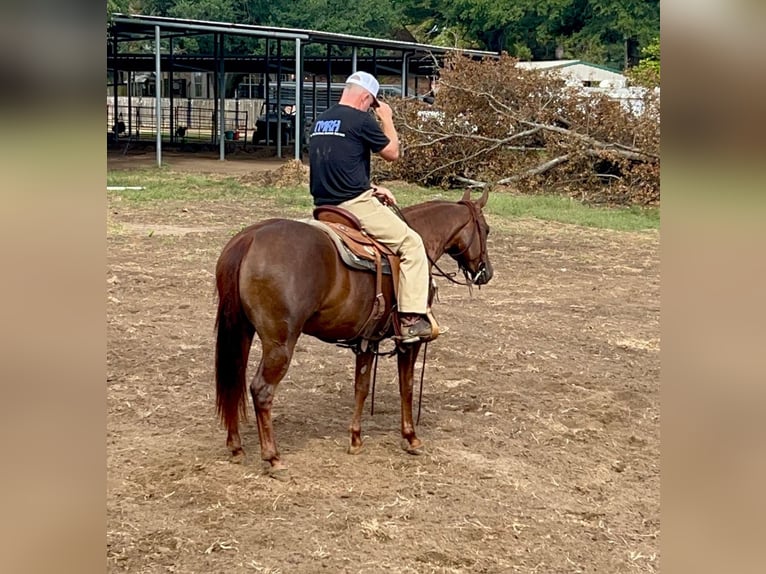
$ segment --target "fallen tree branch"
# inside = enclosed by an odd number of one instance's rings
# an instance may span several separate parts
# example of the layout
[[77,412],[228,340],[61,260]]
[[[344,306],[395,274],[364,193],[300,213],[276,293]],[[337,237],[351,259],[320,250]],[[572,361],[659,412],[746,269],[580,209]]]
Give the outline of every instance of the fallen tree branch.
[[519,193],[538,193],[541,182],[554,193],[592,197],[621,204],[659,204],[659,117],[633,113],[614,105],[614,98],[599,93],[585,94],[566,89],[559,77],[519,70],[513,57],[503,56],[496,61],[478,62],[457,56],[438,71],[441,90],[435,104],[428,109],[418,102],[407,102],[395,108],[405,161],[391,166],[378,161],[374,169],[387,171],[391,177],[428,184],[450,181],[456,186],[486,187],[490,181],[516,188]]
[[[571,154],[565,154],[518,174],[500,179],[495,184],[502,185],[515,182],[528,177],[541,174],[570,159]],[[488,183],[460,176],[455,176],[455,180],[478,187],[484,187]]]
[[514,182],[529,177],[542,174],[556,166],[569,160],[572,154],[566,154],[548,161],[536,167],[516,175],[501,179],[497,183],[501,185]]
[[601,150],[614,152],[623,157],[638,161],[646,161],[647,157],[654,159],[659,159],[659,156],[620,144],[614,144],[606,143],[586,135],[564,128],[531,122],[525,121],[521,121],[523,124],[539,128],[543,130],[559,133],[566,136],[582,140]]
[[470,185],[470,186],[482,188],[488,185],[488,183],[468,178],[461,176],[455,176],[454,179],[462,183],[466,183]]
[[426,181],[429,177],[435,173],[443,170],[451,166],[474,158],[480,155],[488,153],[500,147],[501,143],[496,144],[487,148],[483,148],[472,154],[468,156],[459,158],[448,163],[444,165],[436,167],[420,178],[422,181]]
[[[434,144],[454,138],[459,138],[482,141],[499,145],[503,145],[524,137],[533,135],[541,131],[540,127],[517,133],[503,139],[491,138],[474,134],[447,133],[439,132],[425,132],[408,126],[412,131],[422,134],[439,135],[438,139],[403,146],[404,151],[421,147],[427,147]],[[539,150],[545,148],[529,148],[525,146],[519,146],[515,147],[506,147],[506,149],[511,149],[524,151],[529,150]]]

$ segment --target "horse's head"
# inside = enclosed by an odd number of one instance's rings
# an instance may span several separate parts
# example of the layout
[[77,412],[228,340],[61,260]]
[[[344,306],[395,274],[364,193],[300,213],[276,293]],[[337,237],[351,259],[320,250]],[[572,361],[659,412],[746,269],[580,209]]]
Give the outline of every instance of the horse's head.
[[473,202],[470,197],[470,190],[466,190],[463,197],[458,203],[464,205],[468,208],[469,218],[467,222],[452,239],[446,249],[447,253],[457,261],[459,267],[463,272],[468,282],[477,285],[487,284],[493,276],[493,269],[488,256],[487,239],[489,228],[482,211],[487,202],[490,187],[486,187],[481,197]]

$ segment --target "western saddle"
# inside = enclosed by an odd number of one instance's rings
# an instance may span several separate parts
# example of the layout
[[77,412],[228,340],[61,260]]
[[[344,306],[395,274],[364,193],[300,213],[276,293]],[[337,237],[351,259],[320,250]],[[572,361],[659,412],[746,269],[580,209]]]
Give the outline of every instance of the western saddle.
[[[365,233],[359,220],[354,214],[340,207],[324,205],[316,207],[313,212],[313,217],[332,229],[340,238],[342,242],[353,254],[362,259],[374,262],[376,275],[376,293],[371,314],[361,329],[358,337],[364,339],[374,338],[375,332],[381,333],[378,324],[385,312],[386,304],[382,289],[383,257],[387,258],[391,269],[392,281],[395,299],[397,297],[399,274],[399,256],[389,248]],[[383,332],[387,328],[388,320],[383,327]]]

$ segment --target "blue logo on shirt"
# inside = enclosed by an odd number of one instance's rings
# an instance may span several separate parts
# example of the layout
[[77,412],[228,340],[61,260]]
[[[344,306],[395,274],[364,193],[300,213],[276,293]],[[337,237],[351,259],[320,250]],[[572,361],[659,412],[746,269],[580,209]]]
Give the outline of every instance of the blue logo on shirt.
[[346,134],[340,133],[341,124],[341,120],[318,120],[315,125],[311,137],[318,135],[331,135],[345,137]]

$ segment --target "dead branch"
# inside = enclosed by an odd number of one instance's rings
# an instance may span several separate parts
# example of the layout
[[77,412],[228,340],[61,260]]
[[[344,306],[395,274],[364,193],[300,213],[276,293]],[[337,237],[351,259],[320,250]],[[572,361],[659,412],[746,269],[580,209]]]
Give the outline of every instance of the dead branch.
[[500,178],[498,184],[515,184],[520,193],[534,193],[540,185],[572,196],[594,198],[608,202],[659,205],[659,116],[654,112],[659,100],[644,98],[645,113],[633,113],[605,94],[571,92],[557,76],[519,69],[512,57],[478,62],[457,56],[440,70],[440,90],[429,118],[422,114],[425,105],[417,100],[405,100],[395,109],[402,143],[402,161],[374,166],[386,172],[388,177],[435,185],[448,177],[462,185],[485,186],[485,180]]
[[497,183],[501,185],[514,182],[529,177],[542,174],[556,166],[569,160],[572,154],[565,154],[565,155],[557,157],[542,164],[526,171],[500,180]]
[[625,158],[640,161],[647,161],[647,158],[659,159],[658,155],[653,154],[634,148],[620,144],[603,142],[584,134],[581,134],[572,130],[556,126],[546,125],[525,121],[521,121],[522,124],[536,127],[540,129],[557,133],[586,142],[597,148],[604,150],[612,151]]

